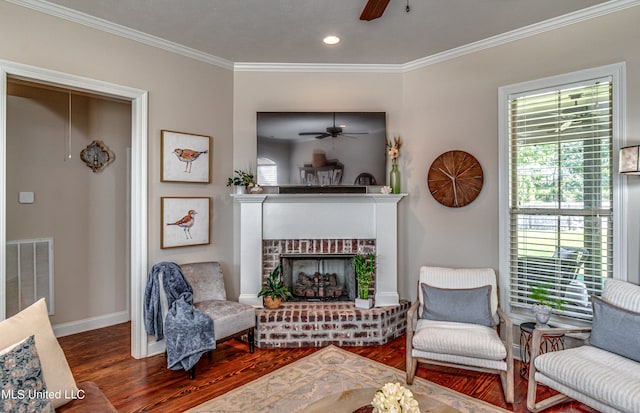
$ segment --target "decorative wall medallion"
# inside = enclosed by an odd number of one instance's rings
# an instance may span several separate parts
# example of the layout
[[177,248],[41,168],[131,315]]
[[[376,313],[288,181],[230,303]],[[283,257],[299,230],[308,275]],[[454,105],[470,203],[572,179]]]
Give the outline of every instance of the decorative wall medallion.
[[429,190],[436,201],[448,207],[462,207],[472,202],[479,194],[483,185],[483,171],[481,166],[475,157],[466,152],[458,150],[452,150],[444,153],[437,157],[429,168],[427,177]]
[[115,155],[113,153],[102,141],[95,140],[80,152],[80,157],[85,163],[94,173],[100,171],[115,159]]

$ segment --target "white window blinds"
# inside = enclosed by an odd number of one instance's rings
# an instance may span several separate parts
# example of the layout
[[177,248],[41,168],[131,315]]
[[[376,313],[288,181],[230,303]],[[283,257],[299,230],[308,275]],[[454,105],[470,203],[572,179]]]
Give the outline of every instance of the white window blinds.
[[257,184],[265,186],[277,186],[278,184],[277,175],[278,177],[277,164],[273,160],[266,158],[257,158]]
[[554,312],[569,317],[587,320],[591,319],[590,294],[601,295],[604,279],[612,276],[613,266],[612,155],[612,79],[606,78],[555,88],[509,96],[509,238],[510,302],[513,307],[528,308],[533,302],[529,297],[532,285],[545,285],[554,297],[564,301],[564,309]]

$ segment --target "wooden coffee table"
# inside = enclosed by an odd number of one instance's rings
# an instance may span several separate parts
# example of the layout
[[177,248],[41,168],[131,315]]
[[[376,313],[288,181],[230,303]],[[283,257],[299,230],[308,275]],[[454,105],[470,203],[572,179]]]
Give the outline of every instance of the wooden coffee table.
[[[363,388],[348,390],[341,392],[330,394],[310,404],[304,409],[305,413],[324,413],[328,412],[341,413],[351,413],[360,408],[369,405],[373,399],[377,388]],[[412,392],[420,407],[421,412],[436,413],[460,413],[460,411],[422,394]]]

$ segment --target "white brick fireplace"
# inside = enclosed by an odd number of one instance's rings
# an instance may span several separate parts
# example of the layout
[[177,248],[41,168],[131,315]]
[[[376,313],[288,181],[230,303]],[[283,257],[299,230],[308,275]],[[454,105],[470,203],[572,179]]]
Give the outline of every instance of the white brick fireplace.
[[257,295],[261,288],[263,269],[263,240],[279,240],[374,239],[377,258],[377,269],[375,283],[375,303],[377,307],[399,305],[397,274],[398,263],[397,250],[397,204],[406,195],[376,194],[253,194],[249,195],[233,195],[235,200],[240,203],[240,277],[240,302],[262,307],[262,300]]

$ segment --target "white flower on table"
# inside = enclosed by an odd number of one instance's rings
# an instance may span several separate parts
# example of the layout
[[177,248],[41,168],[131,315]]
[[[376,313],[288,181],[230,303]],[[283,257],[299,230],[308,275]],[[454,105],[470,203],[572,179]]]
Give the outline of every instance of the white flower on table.
[[382,388],[377,391],[371,404],[374,408],[373,413],[420,413],[419,406],[410,390],[407,389],[398,383],[387,383]]

